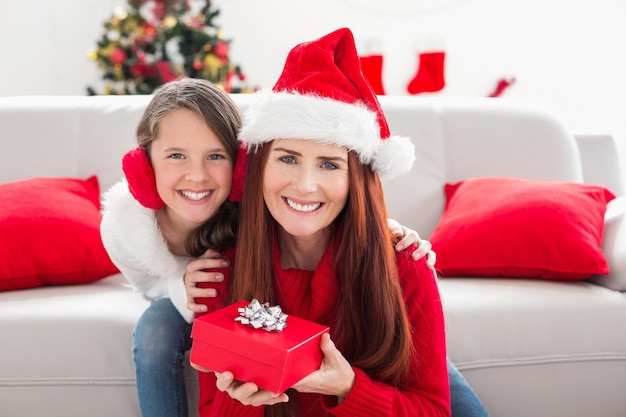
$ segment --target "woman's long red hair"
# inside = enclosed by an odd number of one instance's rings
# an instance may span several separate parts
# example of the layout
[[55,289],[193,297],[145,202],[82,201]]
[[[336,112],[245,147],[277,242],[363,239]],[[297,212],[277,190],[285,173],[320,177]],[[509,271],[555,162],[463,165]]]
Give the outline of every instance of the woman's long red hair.
[[[409,368],[410,357],[412,348],[411,331],[399,282],[396,260],[387,221],[386,210],[381,182],[370,166],[361,164],[356,154],[348,151],[349,165],[349,195],[345,208],[336,220],[336,229],[340,234],[338,248],[333,261],[335,274],[340,283],[340,295],[335,326],[332,330],[332,337],[338,348],[349,362],[377,380],[400,388]],[[265,206],[263,198],[263,175],[271,143],[258,148],[256,152],[248,154],[246,180],[241,210],[238,244],[230,295],[231,302],[256,298],[264,302],[277,303],[273,288],[273,242],[276,235],[276,223]],[[294,413],[288,405],[266,407],[265,416],[286,416]]]

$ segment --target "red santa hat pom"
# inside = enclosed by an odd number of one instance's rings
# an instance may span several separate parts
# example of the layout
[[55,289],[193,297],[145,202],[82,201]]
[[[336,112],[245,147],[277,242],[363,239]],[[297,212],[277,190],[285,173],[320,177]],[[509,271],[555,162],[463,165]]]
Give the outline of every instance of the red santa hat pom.
[[290,139],[309,139],[345,147],[359,154],[361,161],[369,165],[383,177],[390,178],[409,171],[415,159],[414,147],[409,138],[390,135],[388,125],[375,93],[363,75],[353,36],[349,29],[342,28],[311,42],[299,44],[290,51],[282,73],[271,92],[257,93],[257,99],[245,113],[243,125],[239,138],[249,149],[277,138]]
[[165,204],[158,194],[154,173],[146,152],[141,148],[135,148],[124,155],[122,161],[122,168],[128,182],[129,190],[133,196],[140,204],[149,209],[158,210],[165,207]]

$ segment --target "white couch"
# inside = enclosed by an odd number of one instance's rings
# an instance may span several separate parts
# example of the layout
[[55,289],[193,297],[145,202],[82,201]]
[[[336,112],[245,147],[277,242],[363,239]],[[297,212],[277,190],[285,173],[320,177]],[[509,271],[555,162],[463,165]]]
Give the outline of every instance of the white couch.
[[[603,246],[613,274],[590,282],[555,282],[516,279],[442,278],[440,284],[446,317],[449,355],[479,394],[493,417],[614,417],[626,415],[626,270],[626,229],[622,217],[623,196],[611,205]],[[139,417],[131,355],[131,330],[148,302],[132,291],[119,274],[91,284],[0,292],[0,414],[4,417],[74,416]],[[508,176],[534,179],[599,183],[621,196],[624,190],[614,142],[610,136],[573,136],[551,112],[528,104],[500,99],[454,99],[383,96],[381,101],[393,132],[414,138],[418,160],[411,174],[384,184],[392,216],[428,238],[441,216],[445,200],[442,185],[475,176]],[[124,152],[135,146],[134,130],[150,96],[75,97],[0,97],[1,154],[0,183],[38,176],[99,177],[102,192],[121,177],[120,159]],[[194,411],[196,394],[195,375],[189,371],[190,403]],[[243,108],[251,96],[233,96]]]

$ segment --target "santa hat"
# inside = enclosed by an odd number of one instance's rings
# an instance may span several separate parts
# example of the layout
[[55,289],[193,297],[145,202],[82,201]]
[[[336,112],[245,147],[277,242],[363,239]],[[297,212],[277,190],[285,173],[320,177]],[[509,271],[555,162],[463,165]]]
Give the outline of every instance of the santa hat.
[[343,28],[315,40],[297,45],[289,53],[282,73],[271,92],[257,92],[257,99],[245,113],[239,139],[248,150],[277,138],[286,139],[307,139],[346,147],[359,155],[362,163],[368,164],[383,177],[389,178],[409,171],[415,159],[414,147],[409,138],[390,135],[389,127],[375,93],[362,74],[353,36],[349,29]]

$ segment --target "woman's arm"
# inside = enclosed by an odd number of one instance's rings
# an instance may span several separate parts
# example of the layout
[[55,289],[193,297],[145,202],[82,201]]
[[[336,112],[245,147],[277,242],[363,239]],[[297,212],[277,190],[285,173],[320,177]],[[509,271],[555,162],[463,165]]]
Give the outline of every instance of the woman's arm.
[[413,328],[413,344],[414,350],[407,379],[403,387],[397,388],[375,380],[356,367],[354,385],[349,394],[339,403],[335,397],[324,397],[324,405],[328,412],[337,417],[358,416],[410,416],[423,415],[443,417],[450,417],[450,401],[447,368],[443,313],[434,273],[423,260],[414,262],[407,251],[397,254],[399,265],[399,273],[406,303],[408,316]]

